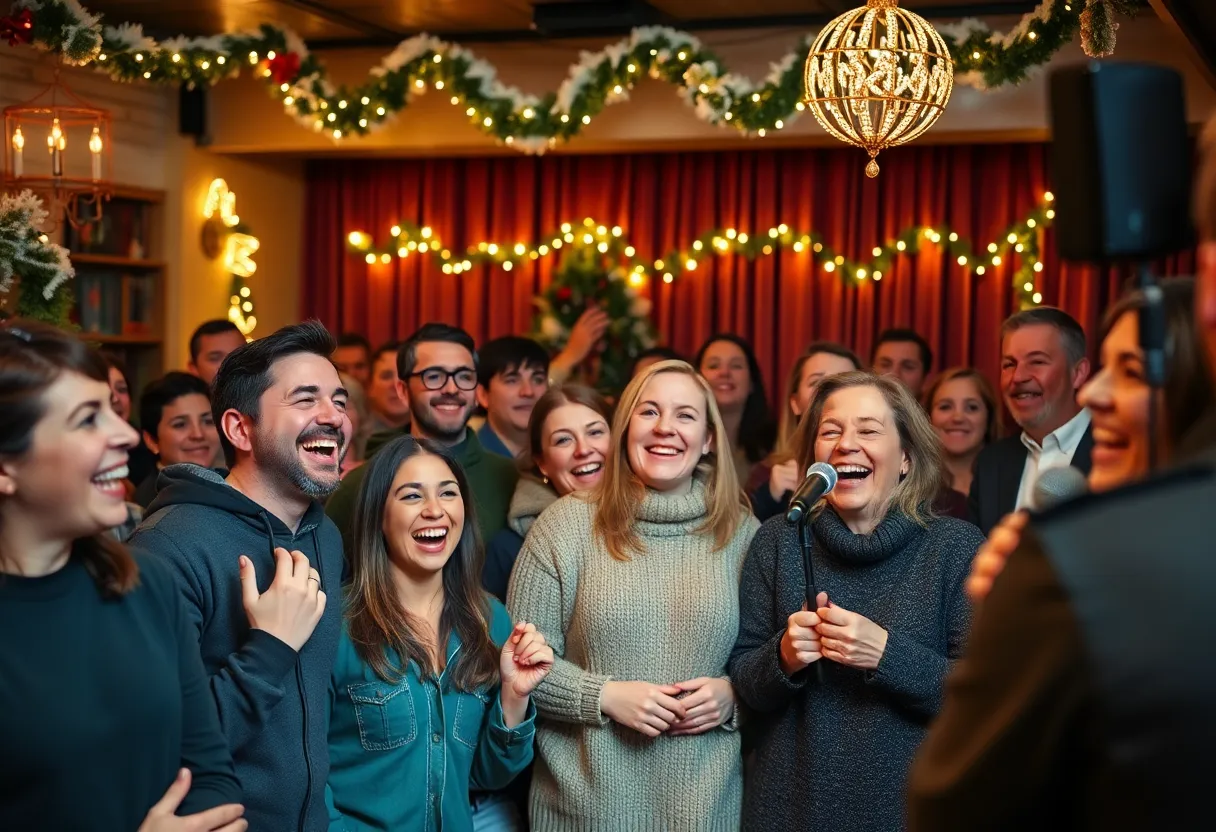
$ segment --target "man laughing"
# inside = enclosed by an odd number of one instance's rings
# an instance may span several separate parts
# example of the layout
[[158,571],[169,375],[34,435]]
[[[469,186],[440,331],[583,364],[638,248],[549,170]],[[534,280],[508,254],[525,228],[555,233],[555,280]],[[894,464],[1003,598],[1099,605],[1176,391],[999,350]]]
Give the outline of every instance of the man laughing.
[[237,348],[225,358],[212,385],[212,411],[230,473],[227,478],[194,464],[170,465],[161,472],[161,488],[128,546],[168,563],[178,581],[188,618],[195,627],[210,686],[241,782],[249,828],[292,832],[321,832],[329,827],[324,795],[328,775],[327,694],[341,626],[339,596],[342,567],[341,540],[318,501],[338,487],[341,457],[351,438],[351,424],[346,414],[347,394],[329,357],[335,345],[323,325],[312,321],[284,328],[266,338]]

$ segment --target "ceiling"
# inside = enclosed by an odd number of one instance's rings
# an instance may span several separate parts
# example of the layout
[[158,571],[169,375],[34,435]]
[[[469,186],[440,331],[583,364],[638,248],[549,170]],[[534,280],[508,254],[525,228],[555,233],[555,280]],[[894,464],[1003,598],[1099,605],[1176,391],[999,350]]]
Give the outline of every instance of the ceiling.
[[[615,34],[647,22],[693,30],[818,25],[851,8],[862,5],[863,0],[597,0],[529,1],[525,0],[83,0],[90,11],[103,13],[106,23],[139,22],[154,37],[181,35],[197,36],[251,29],[266,21],[294,29],[313,47],[390,45],[422,31],[472,42]],[[1032,0],[905,0],[900,4],[930,17],[959,17],[1025,13],[1037,4]]]
[[1151,5],[1161,19],[1178,31],[1189,45],[1196,59],[1205,70],[1210,82],[1216,87],[1216,4],[1209,0],[1150,0]]

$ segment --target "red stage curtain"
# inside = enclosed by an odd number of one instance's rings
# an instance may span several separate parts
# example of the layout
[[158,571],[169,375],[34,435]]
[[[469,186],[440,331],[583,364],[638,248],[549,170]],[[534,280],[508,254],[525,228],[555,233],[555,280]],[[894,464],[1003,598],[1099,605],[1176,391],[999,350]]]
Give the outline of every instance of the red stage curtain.
[[[404,337],[425,321],[439,320],[462,325],[480,340],[530,330],[533,296],[549,279],[557,260],[550,256],[509,273],[485,266],[461,275],[446,275],[424,255],[371,266],[345,246],[349,232],[361,229],[382,242],[399,220],[429,225],[453,252],[481,241],[536,241],[562,224],[589,216],[606,225],[620,225],[645,262],[688,243],[706,229],[730,227],[758,235],[783,222],[798,230],[820,232],[834,248],[858,258],[910,226],[947,224],[979,250],[1037,205],[1048,186],[1046,146],[1041,144],[913,146],[883,153],[881,176],[871,181],[863,175],[865,155],[853,149],[764,150],[660,154],[397,160],[312,161],[308,168],[303,315],[320,319],[335,331],[360,331],[375,342]],[[812,340],[840,340],[866,358],[876,334],[888,326],[910,326],[926,336],[934,348],[936,369],[967,363],[996,378],[998,366],[998,327],[1015,306],[1010,259],[980,277],[958,266],[944,249],[926,244],[918,256],[901,258],[880,283],[851,284],[814,266],[810,253],[787,251],[749,263],[739,256],[713,258],[671,285],[651,285],[655,322],[669,345],[690,357],[709,334],[724,329],[753,342],[773,399],[796,355]],[[1039,284],[1044,303],[1063,306],[1096,338],[1102,312],[1125,284],[1125,273],[1059,264],[1048,230]],[[1190,269],[1190,256],[1164,265],[1168,274]]]

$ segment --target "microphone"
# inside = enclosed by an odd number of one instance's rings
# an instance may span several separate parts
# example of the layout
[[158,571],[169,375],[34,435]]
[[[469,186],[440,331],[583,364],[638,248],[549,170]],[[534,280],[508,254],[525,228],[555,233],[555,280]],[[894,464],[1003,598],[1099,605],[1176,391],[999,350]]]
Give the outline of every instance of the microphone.
[[786,521],[791,524],[797,524],[815,504],[835,487],[838,477],[836,469],[830,464],[823,462],[816,462],[809,467],[803,481],[795,492],[786,515]]
[[1046,469],[1040,474],[1035,483],[1032,495],[1032,505],[1035,511],[1044,511],[1087,493],[1088,487],[1086,476],[1077,468],[1069,466],[1064,466]]

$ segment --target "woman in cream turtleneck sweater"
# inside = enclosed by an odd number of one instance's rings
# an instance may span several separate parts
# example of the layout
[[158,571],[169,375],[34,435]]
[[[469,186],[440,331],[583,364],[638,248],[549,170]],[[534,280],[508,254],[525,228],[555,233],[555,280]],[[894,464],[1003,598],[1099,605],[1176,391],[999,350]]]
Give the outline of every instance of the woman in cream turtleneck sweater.
[[735,695],[725,669],[738,631],[738,586],[744,555],[756,529],[731,461],[729,444],[710,388],[687,363],[668,360],[654,365],[634,379],[623,393],[612,428],[613,444],[599,485],[591,494],[565,496],[542,514],[530,530],[514,570],[508,598],[511,615],[531,621],[548,636],[558,658],[552,671],[533,696],[540,716],[531,804],[532,830],[692,831],[739,829],[742,789],[740,743],[735,727]]

